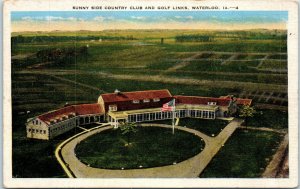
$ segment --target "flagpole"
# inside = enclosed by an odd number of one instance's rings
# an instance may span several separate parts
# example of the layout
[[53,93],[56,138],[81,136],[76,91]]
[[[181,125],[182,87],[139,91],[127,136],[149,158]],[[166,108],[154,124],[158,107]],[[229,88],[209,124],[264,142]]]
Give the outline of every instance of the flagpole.
[[172,113],[172,133],[174,136],[175,128],[175,99],[173,99],[174,101],[174,105]]

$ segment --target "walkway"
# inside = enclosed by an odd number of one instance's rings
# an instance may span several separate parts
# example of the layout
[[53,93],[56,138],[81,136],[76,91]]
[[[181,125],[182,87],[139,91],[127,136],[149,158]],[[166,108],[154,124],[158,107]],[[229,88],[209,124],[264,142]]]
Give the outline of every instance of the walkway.
[[[198,131],[185,127],[175,126],[175,128],[181,130],[192,133],[203,139],[206,144],[204,150],[195,156],[189,159],[179,163],[175,165],[171,165],[159,167],[142,169],[120,170],[116,170],[102,169],[89,167],[81,162],[77,158],[74,150],[77,144],[81,141],[92,135],[96,134],[108,129],[112,129],[113,126],[104,127],[86,132],[68,141],[61,149],[61,156],[68,168],[71,172],[71,177],[88,178],[157,178],[194,178],[198,177],[205,168],[235,130],[242,122],[242,120],[235,119],[228,124],[218,136],[214,137],[210,137]],[[173,126],[158,124],[143,124],[143,126],[154,126],[167,128],[171,128]]]

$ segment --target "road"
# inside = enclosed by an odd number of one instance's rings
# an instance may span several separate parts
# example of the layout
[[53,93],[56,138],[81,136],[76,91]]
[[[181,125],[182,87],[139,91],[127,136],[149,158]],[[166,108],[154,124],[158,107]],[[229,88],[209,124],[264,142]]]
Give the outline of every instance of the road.
[[[67,169],[74,175],[70,177],[87,178],[194,178],[198,177],[205,168],[236,129],[241,125],[242,121],[243,120],[235,119],[227,125],[218,136],[214,137],[210,137],[198,131],[188,128],[180,126],[175,126],[175,128],[188,132],[192,133],[203,139],[205,143],[205,147],[202,152],[191,158],[179,163],[175,165],[171,165],[159,167],[143,169],[117,170],[102,169],[89,167],[78,160],[75,153],[75,148],[78,143],[83,140],[90,136],[98,133],[108,129],[112,129],[112,126],[108,126],[89,131],[84,133],[69,140],[62,146],[60,146],[61,150],[58,154],[61,154],[61,161],[68,165]],[[167,128],[171,128],[173,126],[158,124],[143,124],[143,126],[154,126]]]

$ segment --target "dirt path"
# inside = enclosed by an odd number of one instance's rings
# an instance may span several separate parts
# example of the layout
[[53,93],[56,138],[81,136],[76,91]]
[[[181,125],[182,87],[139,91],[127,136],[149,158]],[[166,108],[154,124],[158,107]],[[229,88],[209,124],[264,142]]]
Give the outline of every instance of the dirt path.
[[172,67],[169,68],[160,74],[163,74],[177,70],[178,70],[190,64],[190,60],[191,61],[195,59],[203,54],[202,52],[199,52],[190,57],[186,58],[180,61],[182,62],[178,63]]
[[[105,130],[113,128],[110,126],[97,129],[83,134],[67,142],[61,149],[61,155],[63,160],[60,162],[64,162],[69,166],[67,166],[75,177],[84,178],[153,178],[194,178],[198,177],[205,168],[223,145],[236,129],[242,122],[242,120],[235,119],[227,125],[219,135],[213,138],[206,135],[198,131],[189,128],[178,126],[174,127],[177,129],[183,130],[194,134],[203,139],[206,145],[202,152],[193,157],[189,159],[174,165],[143,169],[119,170],[100,169],[96,168],[89,167],[78,160],[75,154],[75,148],[78,143],[83,140],[90,136]],[[167,128],[172,128],[172,126],[159,124],[143,124],[143,126],[155,126]]]
[[264,127],[259,127],[243,126],[239,126],[239,128],[244,129],[255,130],[264,131],[273,132],[281,134],[285,134],[288,132],[285,130],[275,129]]
[[[281,168],[280,166],[283,165],[286,158],[285,155],[286,155],[286,151],[288,147],[288,134],[286,134],[277,151],[273,157],[271,161],[267,167],[262,175],[263,178],[275,178],[278,174],[280,172]],[[286,160],[285,164],[288,163]]]

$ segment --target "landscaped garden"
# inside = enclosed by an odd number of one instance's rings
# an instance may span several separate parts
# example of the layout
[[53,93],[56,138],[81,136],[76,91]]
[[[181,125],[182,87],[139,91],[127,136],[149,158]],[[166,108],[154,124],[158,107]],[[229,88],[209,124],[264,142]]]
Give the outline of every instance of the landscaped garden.
[[156,127],[137,127],[137,132],[131,134],[130,138],[122,133],[121,129],[113,130],[107,130],[88,138],[76,146],[75,152],[78,158],[84,163],[92,167],[114,169],[126,169],[145,168],[176,164],[177,163],[185,160],[199,153],[204,149],[205,143],[198,137],[190,133],[176,129],[174,136],[171,129]]

